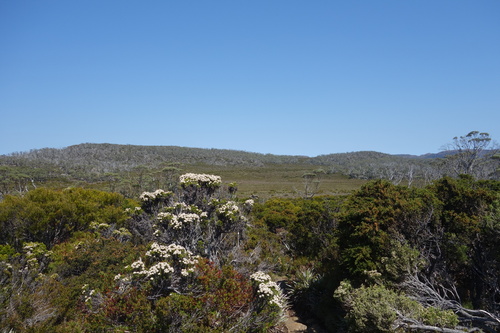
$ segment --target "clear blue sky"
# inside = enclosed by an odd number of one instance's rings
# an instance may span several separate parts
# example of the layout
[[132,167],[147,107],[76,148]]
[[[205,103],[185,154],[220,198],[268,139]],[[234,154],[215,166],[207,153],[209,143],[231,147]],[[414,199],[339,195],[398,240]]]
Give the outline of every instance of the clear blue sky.
[[60,148],[86,142],[233,149],[264,153],[314,156],[323,154],[368,150],[390,153],[420,154],[437,151],[454,137],[476,130],[489,133],[494,140],[500,141],[500,0],[424,0],[402,1],[397,0],[311,1],[300,0],[72,1],[2,0],[0,4],[0,154],[46,147]]

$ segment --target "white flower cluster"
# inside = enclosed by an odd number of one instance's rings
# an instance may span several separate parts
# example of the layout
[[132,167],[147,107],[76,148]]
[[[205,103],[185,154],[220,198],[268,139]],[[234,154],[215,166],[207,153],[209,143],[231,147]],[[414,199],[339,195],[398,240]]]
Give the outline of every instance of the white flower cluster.
[[161,189],[159,189],[153,192],[144,192],[140,195],[139,199],[145,202],[152,201],[153,201],[157,198],[163,196],[165,196],[172,193],[173,192],[167,191],[165,191]]
[[[126,207],[125,212],[129,214],[134,213],[138,213],[143,209],[140,207],[134,207],[133,211],[131,208],[127,208]],[[141,199],[142,201],[142,198]]]
[[220,186],[221,182],[221,178],[220,176],[205,174],[186,173],[186,174],[181,175],[179,179],[181,185],[185,186],[186,185],[210,186],[212,187],[216,186]]
[[30,257],[35,253],[39,251],[41,247],[41,243],[31,242],[24,244],[23,249],[26,253],[26,257]]
[[173,273],[174,270],[172,266],[167,262],[159,262],[152,266],[151,266],[147,272],[147,277],[151,278],[151,279],[155,276],[164,275],[162,274],[169,275],[167,274]]
[[227,217],[233,217],[239,212],[239,208],[234,201],[228,201],[227,203],[220,205],[217,209],[218,213],[223,215]]
[[267,274],[261,271],[258,271],[250,276],[251,279],[259,283],[264,283],[270,281],[271,281],[271,277]]
[[84,302],[87,303],[88,303],[91,301],[92,297],[95,293],[95,291],[94,289],[90,289],[88,288],[88,284],[86,284],[82,286],[82,294],[84,298]]
[[25,251],[26,257],[27,259],[31,259],[37,257],[43,256],[45,257],[49,257],[54,253],[51,251],[47,251],[45,246],[43,243],[33,242],[28,242],[23,245],[23,250]]
[[[179,245],[171,244],[167,246],[156,243],[152,243],[150,249],[146,252],[146,256],[159,261],[157,262],[147,269],[145,263],[140,259],[129,266],[133,269],[132,275],[144,276],[152,280],[156,277],[168,275],[174,273],[174,269],[173,265],[176,266],[176,264],[181,266],[180,273],[183,276],[187,276],[195,271],[195,266],[198,262],[199,257],[193,255],[190,251]],[[121,275],[114,278],[116,279],[121,279]],[[179,256],[175,260],[172,256]],[[172,263],[168,261],[175,261]]]
[[180,229],[181,228],[183,224],[188,224],[198,222],[200,221],[200,217],[198,214],[190,213],[182,213],[177,216],[173,216],[175,218],[170,221],[172,228],[176,229]]
[[171,209],[178,212],[187,211],[189,210],[190,211],[192,210],[191,206],[188,205],[184,202],[176,202],[172,205]]
[[168,208],[167,209],[176,213],[176,214],[185,213],[193,213],[197,214],[202,218],[204,218],[208,216],[208,214],[195,205],[187,205],[186,203],[182,202],[177,202],[172,206]]
[[130,284],[131,280],[131,277],[129,276],[124,276],[120,274],[118,274],[114,277],[114,281],[116,281],[118,289],[118,292],[121,293],[125,292]]
[[245,201],[245,205],[249,207],[253,207],[254,203],[254,200],[253,199],[249,199]]
[[159,244],[155,242],[151,244],[150,249],[146,252],[146,256],[151,257],[167,259],[174,255],[183,255],[192,256],[192,253],[188,250],[187,250],[182,246],[176,244],[164,245]]
[[95,222],[91,222],[90,227],[91,228],[97,231],[101,230],[105,230],[110,228],[110,225],[106,223],[100,223],[93,221]]
[[135,270],[133,271],[143,270],[145,269],[145,265],[141,258],[140,257],[138,261],[136,261],[129,266],[133,269]]
[[268,300],[270,304],[273,304],[283,309],[286,307],[286,299],[278,285],[272,280],[270,276],[264,272],[258,271],[249,277],[258,284],[258,288],[257,293],[259,298],[263,298]]
[[[131,264],[131,266],[134,270],[133,273],[134,275],[145,276],[148,278],[152,279],[156,276],[167,275],[173,272],[174,270],[173,268],[168,262],[162,261],[155,264],[148,269],[145,268],[145,265],[141,258],[139,260]],[[115,276],[115,280],[122,278],[120,277]]]
[[[186,224],[190,224],[200,222],[201,219],[208,217],[208,215],[206,212],[202,212],[199,214],[192,212],[182,212],[176,215],[169,212],[161,212],[157,214],[157,219],[161,221],[167,221],[170,226],[174,229],[180,229]],[[192,207],[185,205],[184,209],[193,210]]]

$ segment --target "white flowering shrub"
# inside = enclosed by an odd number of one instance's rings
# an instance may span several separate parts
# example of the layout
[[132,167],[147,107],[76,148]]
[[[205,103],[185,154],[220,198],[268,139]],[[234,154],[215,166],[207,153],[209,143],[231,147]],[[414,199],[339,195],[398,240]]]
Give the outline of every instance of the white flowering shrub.
[[192,185],[199,187],[219,187],[221,184],[221,178],[220,176],[205,174],[186,173],[186,174],[181,175],[179,180],[182,187],[186,187]]
[[[129,229],[137,238],[147,242],[155,242],[159,244],[168,244],[175,243],[196,254],[201,255],[218,264],[222,262],[231,260],[228,255],[232,251],[239,246],[245,236],[247,221],[244,216],[246,209],[241,209],[236,201],[226,201],[218,199],[214,191],[221,183],[220,176],[187,173],[181,176],[180,180],[181,186],[175,196],[168,193],[168,201],[155,201],[156,195],[165,196],[165,192],[157,191],[142,195],[141,199],[143,203],[144,212],[140,214],[130,214],[131,222]],[[180,201],[175,201],[173,197],[177,197]]]
[[171,223],[172,228],[176,229],[180,229],[183,225],[188,224],[196,223],[200,221],[200,216],[196,214],[192,213],[182,213],[176,216],[173,216],[173,220],[172,218]]
[[86,284],[82,286],[82,293],[84,300],[85,303],[89,302],[91,300],[91,296],[95,293],[95,290],[89,288],[88,284]]
[[259,271],[250,276],[251,280],[254,281],[257,286],[257,296],[267,302],[271,305],[274,305],[284,310],[287,306],[287,300],[280,287],[273,281],[269,275],[263,272]]
[[38,269],[40,265],[44,265],[49,261],[51,254],[52,256],[52,251],[48,251],[45,244],[37,242],[28,242],[23,245],[23,251],[25,256],[26,264],[25,268],[34,269]]
[[169,195],[173,194],[173,193],[169,191],[165,191],[161,189],[159,189],[153,192],[143,192],[139,197],[141,201],[146,202],[158,200],[159,198],[171,196]]
[[256,309],[258,313],[268,321],[276,324],[285,320],[288,307],[288,301],[286,297],[279,286],[273,281],[269,275],[261,271],[259,271],[249,276],[254,285],[256,297]]
[[219,217],[232,220],[238,217],[239,217],[239,212],[240,212],[239,208],[235,202],[233,201],[229,201],[227,202],[219,205],[216,210],[219,215]]
[[[168,205],[168,204],[173,196],[173,192],[169,191],[165,191],[161,189],[159,189],[153,192],[144,192],[140,195],[139,199],[141,200],[141,209],[147,213],[151,213],[153,208],[158,208],[164,205]],[[136,208],[135,213],[139,213],[142,211]]]
[[102,293],[95,289],[92,289],[88,284],[84,284],[81,289],[81,301],[84,303],[86,311],[94,314],[99,312],[99,309],[102,304],[104,300]]
[[213,175],[203,174],[186,173],[180,176],[179,181],[182,190],[181,195],[182,201],[191,205],[193,204],[202,207],[204,203],[209,202],[221,185],[221,177]]
[[[166,229],[171,228],[177,230],[181,229],[184,227],[190,227],[199,224],[203,218],[204,219],[208,216],[208,212],[203,212],[197,207],[193,205],[187,205],[181,202],[182,203],[174,203],[171,207],[167,207],[157,214],[156,219],[160,222],[162,222]],[[160,231],[157,229],[158,233]]]
[[140,258],[127,267],[129,274],[120,274],[115,276],[115,280],[122,289],[125,284],[135,284],[142,285],[149,283],[157,296],[165,295],[173,291],[180,292],[186,287],[195,270],[196,266],[200,257],[193,255],[193,253],[180,245],[175,244],[163,245],[155,242],[150,245],[148,250],[145,254],[145,259]]

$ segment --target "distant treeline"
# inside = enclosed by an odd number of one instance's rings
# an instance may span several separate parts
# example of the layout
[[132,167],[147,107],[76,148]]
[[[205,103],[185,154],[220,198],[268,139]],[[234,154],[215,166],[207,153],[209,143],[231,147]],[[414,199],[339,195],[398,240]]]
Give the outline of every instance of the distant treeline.
[[117,179],[136,187],[135,194],[144,189],[144,181],[154,182],[156,186],[163,181],[169,183],[168,177],[181,165],[207,165],[217,167],[253,167],[257,168],[270,165],[297,164],[308,166],[317,166],[327,173],[341,174],[356,179],[386,179],[396,184],[404,184],[408,185],[425,184],[444,176],[456,176],[461,173],[468,173],[478,179],[499,179],[498,171],[499,159],[494,158],[494,151],[483,151],[480,156],[476,156],[477,162],[471,172],[461,172],[457,166],[460,161],[457,157],[464,153],[457,150],[419,156],[409,155],[393,155],[368,151],[322,155],[315,157],[263,154],[234,150],[193,148],[170,146],[147,146],[85,143],[60,149],[50,148],[38,149],[27,152],[19,152],[0,156],[0,195],[23,191],[42,183],[53,182],[72,184],[76,182],[115,182],[114,186],[118,186]]

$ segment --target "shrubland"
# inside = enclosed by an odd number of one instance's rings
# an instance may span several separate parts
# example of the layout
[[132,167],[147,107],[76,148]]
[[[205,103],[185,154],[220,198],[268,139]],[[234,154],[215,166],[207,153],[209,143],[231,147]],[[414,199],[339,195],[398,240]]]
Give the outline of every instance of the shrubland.
[[82,187],[121,193],[128,198],[135,198],[143,192],[157,189],[172,190],[181,174],[188,172],[221,175],[227,183],[235,182],[239,184],[238,189],[242,196],[258,195],[267,198],[276,196],[284,197],[345,194],[357,189],[368,180],[385,179],[395,184],[423,186],[445,176],[455,177],[464,172],[478,179],[499,179],[500,158],[488,133],[473,131],[465,136],[456,138],[440,153],[417,156],[411,155],[393,155],[370,151],[365,151],[320,155],[315,157],[263,154],[232,150],[191,148],[170,146],[143,146],[108,144],[81,144],[58,149],[46,148],[0,155],[0,198],[7,194],[23,193],[41,186],[51,188]]
[[40,188],[33,190],[22,196],[6,196],[0,204],[1,245],[0,280],[2,284],[0,295],[0,329],[9,332],[102,332],[107,331],[166,332],[267,332],[279,326],[284,317],[288,302],[282,290],[264,269],[270,266],[249,255],[258,245],[246,247],[250,225],[249,214],[254,204],[253,199],[239,200],[230,193],[221,191],[221,177],[204,174],[185,174],[180,177],[178,190],[174,192],[161,190],[145,192],[136,200],[126,199],[118,194],[86,189],[53,190]]
[[[161,159],[151,161],[163,169],[154,172],[136,165],[133,159],[129,161],[133,176],[113,190],[108,185],[125,180],[116,175],[108,175],[106,192],[93,185],[82,187],[41,177],[54,183],[27,182],[20,170],[14,183],[3,182],[4,189],[17,184],[18,190],[4,192],[0,204],[0,332],[285,332],[283,321],[291,309],[304,318],[313,318],[328,332],[498,332],[500,327],[500,182],[493,179],[479,179],[470,174],[444,176],[413,183],[385,179],[365,180],[347,189],[325,193],[318,190],[315,183],[338,177],[311,163],[311,168],[288,164],[285,180],[294,179],[295,194],[271,192],[259,197],[250,191],[241,191],[238,181],[251,174],[252,182],[261,184],[280,173],[278,167],[268,168],[266,174],[242,165],[237,170],[220,168],[222,176],[199,172],[213,167],[193,165],[191,173],[182,173],[179,165],[161,165]],[[18,168],[29,162],[28,156],[21,156]],[[60,166],[69,172],[73,169],[61,161]],[[237,157],[243,159],[249,156],[241,152]],[[214,150],[214,162],[221,158]],[[0,170],[12,174],[14,168]],[[57,152],[50,152],[52,157],[57,160]]]

